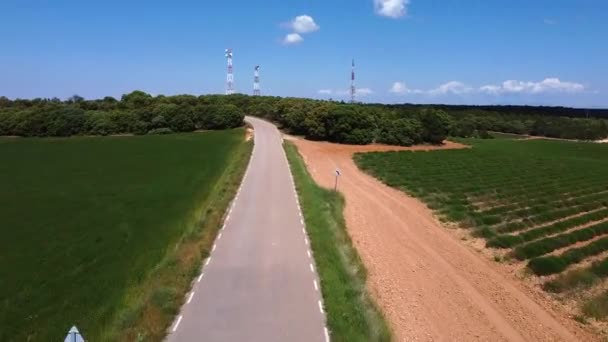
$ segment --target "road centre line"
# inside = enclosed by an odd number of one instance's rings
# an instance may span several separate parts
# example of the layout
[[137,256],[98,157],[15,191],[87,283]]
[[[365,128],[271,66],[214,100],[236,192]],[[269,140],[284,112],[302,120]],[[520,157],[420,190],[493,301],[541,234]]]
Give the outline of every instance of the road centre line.
[[191,301],[193,297],[195,292],[193,291],[192,291],[189,296],[187,302],[188,305]]
[[176,331],[178,327],[181,322],[182,318],[182,315],[180,315],[177,320],[175,325],[172,330],[174,332]]

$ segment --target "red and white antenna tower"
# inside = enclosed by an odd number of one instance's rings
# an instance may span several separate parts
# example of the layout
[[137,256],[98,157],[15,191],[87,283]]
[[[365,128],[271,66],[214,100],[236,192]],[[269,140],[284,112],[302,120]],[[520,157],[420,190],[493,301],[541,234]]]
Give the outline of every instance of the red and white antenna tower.
[[261,94],[260,88],[259,71],[260,67],[258,64],[254,69],[254,75],[253,94],[255,96],[260,96]]
[[226,95],[229,95],[234,94],[234,85],[233,64],[233,57],[232,48],[231,50],[230,48],[225,50],[225,55],[227,59],[227,68],[226,89]]
[[351,103],[355,103],[356,99],[355,98],[356,94],[355,79],[355,62],[353,58],[352,60],[351,79],[351,86],[350,91],[351,99]]

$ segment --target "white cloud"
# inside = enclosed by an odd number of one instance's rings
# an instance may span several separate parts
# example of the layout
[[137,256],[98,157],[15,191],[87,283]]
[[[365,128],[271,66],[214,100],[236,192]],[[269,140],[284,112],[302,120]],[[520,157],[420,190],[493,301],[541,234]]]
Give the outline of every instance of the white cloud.
[[459,95],[469,93],[474,89],[467,86],[461,82],[455,81],[451,81],[441,85],[435,89],[428,91],[429,95],[442,95],[450,93]]
[[364,96],[369,95],[374,93],[374,91],[372,89],[368,88],[358,88],[360,89],[356,89],[356,94],[362,96]]
[[404,82],[396,81],[398,82],[394,82],[389,92],[396,94],[419,94],[423,93],[423,91],[416,89],[412,89],[408,88],[406,84]]
[[[328,95],[333,94],[339,96],[351,95],[350,94],[350,89],[339,89],[335,90],[329,89],[322,89],[317,92],[320,94]],[[363,88],[356,88],[356,96],[364,97],[375,93],[373,90],[369,88],[365,88],[361,87]]]
[[291,22],[289,26],[291,28],[297,33],[307,33],[317,31],[320,27],[317,25],[312,17],[307,15],[301,15],[294,18]]
[[291,33],[286,35],[283,41],[284,44],[295,44],[299,43],[304,40],[303,39],[301,35],[297,33]]
[[554,93],[577,93],[585,90],[585,86],[579,83],[562,81],[558,78],[547,78],[539,82],[528,82],[513,80],[508,80],[499,85],[488,85],[480,87],[481,92],[495,95],[502,94],[515,94],[519,93],[536,94],[553,92]]
[[407,14],[407,7],[409,4],[409,0],[374,0],[374,4],[375,12],[379,15],[388,17],[393,18],[398,18],[403,16]]

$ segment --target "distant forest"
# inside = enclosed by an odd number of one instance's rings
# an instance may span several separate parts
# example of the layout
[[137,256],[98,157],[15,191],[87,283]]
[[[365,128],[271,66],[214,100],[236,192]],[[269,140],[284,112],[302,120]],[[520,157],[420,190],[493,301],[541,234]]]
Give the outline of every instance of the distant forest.
[[199,130],[224,129],[242,126],[245,114],[265,118],[274,122],[289,133],[304,136],[310,139],[352,144],[378,143],[400,145],[408,145],[425,143],[440,144],[447,136],[491,138],[490,131],[583,140],[598,140],[608,137],[608,110],[592,109],[588,110],[558,107],[506,106],[484,106],[351,104],[342,102],[296,98],[285,98],[265,96],[229,95],[201,95],[153,96],[141,91],[134,91],[117,99],[110,97],[90,101],[76,95],[64,101],[55,98],[51,99],[12,100],[0,96],[0,135],[31,136],[109,135],[118,134],[161,134]]
[[450,112],[457,111],[482,111],[499,113],[504,114],[517,114],[533,116],[553,116],[579,118],[601,118],[608,119],[608,109],[594,109],[574,108],[558,106],[538,106],[516,105],[454,105],[432,104],[425,105],[407,104],[400,104],[398,105],[391,105],[395,107],[432,107]]

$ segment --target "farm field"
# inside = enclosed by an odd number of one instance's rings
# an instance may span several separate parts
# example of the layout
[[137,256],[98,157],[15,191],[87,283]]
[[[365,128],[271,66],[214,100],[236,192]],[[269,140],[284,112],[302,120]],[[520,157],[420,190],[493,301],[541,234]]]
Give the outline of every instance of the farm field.
[[527,272],[538,276],[544,290],[553,293],[559,298],[577,298],[579,319],[583,321],[590,317],[600,320],[607,320],[608,286],[608,189],[608,146],[599,144],[538,140],[517,141],[508,139],[480,140],[467,139],[460,142],[472,145],[471,149],[424,152],[391,152],[356,154],[355,161],[359,167],[386,183],[421,199],[444,221],[457,223],[461,227],[470,229],[473,235],[485,238],[487,247],[495,249],[496,259],[525,265]]
[[[0,138],[0,264],[0,341],[53,341],[62,339],[69,328],[75,323],[88,341],[105,340],[118,312],[131,299],[126,297],[141,286],[150,274],[183,237],[200,224],[201,211],[218,210],[216,202],[208,203],[216,192],[225,192],[217,187],[226,170],[246,147],[243,129],[163,136],[117,137],[38,138],[26,139]],[[155,296],[166,306],[174,293],[170,289]]]

